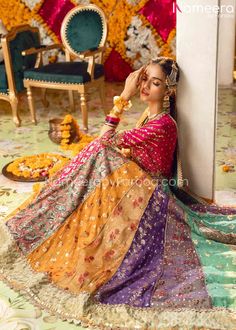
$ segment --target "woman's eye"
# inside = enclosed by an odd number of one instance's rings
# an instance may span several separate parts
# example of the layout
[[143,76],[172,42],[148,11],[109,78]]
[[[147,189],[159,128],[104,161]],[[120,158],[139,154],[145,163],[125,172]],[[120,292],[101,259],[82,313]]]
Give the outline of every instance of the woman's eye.
[[161,84],[157,83],[152,83],[156,86],[159,86]]

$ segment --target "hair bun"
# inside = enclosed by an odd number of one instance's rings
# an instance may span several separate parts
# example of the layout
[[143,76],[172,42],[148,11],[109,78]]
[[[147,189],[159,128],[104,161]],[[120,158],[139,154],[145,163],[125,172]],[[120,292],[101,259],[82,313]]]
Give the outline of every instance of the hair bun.
[[166,75],[167,84],[169,87],[174,86],[176,86],[178,81],[179,81],[179,69],[178,65],[175,60],[169,57],[161,56],[158,57],[152,60],[151,63],[159,64],[162,68]]

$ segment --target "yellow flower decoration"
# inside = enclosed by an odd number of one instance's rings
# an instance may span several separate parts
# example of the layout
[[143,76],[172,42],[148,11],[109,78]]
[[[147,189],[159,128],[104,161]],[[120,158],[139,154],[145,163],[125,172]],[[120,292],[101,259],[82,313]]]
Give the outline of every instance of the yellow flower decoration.
[[67,130],[62,132],[62,137],[65,138],[69,138],[70,136],[70,132]]
[[[76,120],[70,115],[66,115],[63,120],[60,126],[62,133],[61,148],[64,150],[71,150],[73,155],[76,155],[83,149],[91,142],[97,137],[87,135],[81,132],[78,124]],[[70,142],[71,132],[73,128],[76,132],[76,137],[78,141],[78,143],[70,143],[71,141]]]
[[29,23],[30,19],[32,18],[32,14],[28,7],[26,7],[24,3],[22,1],[18,0],[10,0],[12,1],[6,0],[1,0],[0,11],[0,17],[2,20],[4,25],[6,26],[7,30],[10,30],[12,27],[17,26],[23,24]]
[[[130,24],[133,15],[137,13],[137,11],[142,7],[138,6],[134,6],[130,4],[124,0],[118,1],[106,1],[94,0],[93,3],[101,7],[109,18],[108,23],[108,36],[107,41],[109,46],[106,51],[105,55],[105,59],[107,58],[111,50],[114,49],[129,63],[131,64],[131,60],[126,57],[126,48],[124,42],[126,37],[126,33],[127,29]],[[147,2],[147,0],[141,0],[140,2],[143,4]]]
[[[174,52],[171,48],[172,40],[176,33],[175,28],[170,34],[166,44],[157,32],[147,19],[146,17],[140,14],[140,10],[149,0],[132,1],[122,0],[92,0],[89,2],[95,4],[104,11],[108,21],[108,35],[107,42],[108,46],[106,48],[104,59],[108,57],[112,49],[115,49],[122,57],[126,62],[132,65],[134,60],[128,57],[126,53],[126,47],[125,42],[127,35],[127,30],[131,22],[133,17],[138,15],[143,22],[143,26],[148,26],[152,29],[153,35],[160,50],[160,56],[169,56],[175,58]],[[8,31],[14,26],[22,24],[32,24],[32,19],[37,21],[40,26],[46,31],[48,36],[55,42],[59,42],[58,37],[52,30],[38,13],[45,0],[37,1],[31,10],[27,5],[28,2],[21,0],[0,0],[0,17]],[[57,60],[57,55],[51,55],[48,60],[52,63]],[[81,2],[78,0],[69,0],[76,6]]]
[[73,117],[72,116],[68,114],[68,115],[65,116],[62,123],[61,122],[62,125],[72,123],[73,121]]
[[39,154],[31,156],[20,157],[10,164],[8,165],[7,170],[8,171],[19,177],[30,178],[48,177],[64,166],[69,160],[69,158],[60,155],[47,153],[42,153],[44,154]]

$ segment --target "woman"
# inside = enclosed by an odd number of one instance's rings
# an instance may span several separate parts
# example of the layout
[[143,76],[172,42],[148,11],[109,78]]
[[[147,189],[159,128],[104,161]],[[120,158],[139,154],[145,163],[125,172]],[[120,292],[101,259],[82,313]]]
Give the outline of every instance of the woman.
[[[217,329],[236,329],[235,298],[235,236],[236,211],[198,205],[187,207],[171,193],[166,182],[173,174],[173,161],[177,138],[176,123],[168,112],[170,107],[168,100],[173,98],[179,77],[179,70],[176,62],[168,58],[160,57],[143,68],[133,73],[127,78],[122,95],[114,100],[114,106],[101,132],[101,136],[90,144],[42,188],[40,192],[27,206],[23,207],[1,227],[1,240],[0,261],[3,279],[14,288],[26,294],[32,302],[64,319],[104,328],[139,329],[160,329],[168,327],[206,327]],[[122,112],[130,108],[130,98],[140,89],[140,99],[149,105],[134,129],[115,133]]]

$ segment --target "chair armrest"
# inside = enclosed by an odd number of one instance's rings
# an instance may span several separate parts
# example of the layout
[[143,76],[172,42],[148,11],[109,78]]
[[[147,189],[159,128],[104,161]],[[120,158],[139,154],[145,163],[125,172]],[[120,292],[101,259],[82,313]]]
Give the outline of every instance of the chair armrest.
[[95,57],[93,56],[89,56],[88,67],[87,66],[87,71],[91,77],[91,81],[95,80],[94,79],[94,73],[95,61]]
[[59,49],[63,47],[62,44],[54,44],[52,45],[47,45],[49,46],[43,45],[38,46],[40,47],[35,48],[35,47],[27,49],[23,51],[22,52],[22,56],[30,55],[35,54],[44,53],[42,52],[48,51],[54,49]]
[[87,57],[94,56],[97,54],[101,53],[101,52],[105,51],[106,47],[104,46],[102,47],[100,47],[95,49],[91,49],[87,51],[80,52],[80,53],[79,57],[83,58]]

